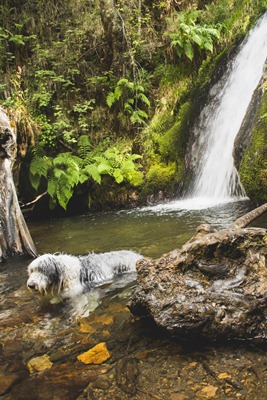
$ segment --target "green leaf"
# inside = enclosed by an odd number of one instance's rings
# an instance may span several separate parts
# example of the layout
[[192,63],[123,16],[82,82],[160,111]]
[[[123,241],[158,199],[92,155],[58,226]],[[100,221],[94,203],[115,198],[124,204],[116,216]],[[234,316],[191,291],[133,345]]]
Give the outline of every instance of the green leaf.
[[146,120],[148,117],[147,113],[145,111],[141,110],[135,110],[130,118],[130,119],[133,124],[145,124]]
[[37,156],[33,158],[30,165],[30,174],[40,176],[47,177],[48,172],[51,166],[51,160],[47,157],[39,157]]
[[129,112],[127,113],[132,114],[134,110],[133,110],[132,106],[128,103],[125,103],[124,107],[124,111]]
[[132,154],[130,157],[131,160],[133,161],[139,159],[143,158],[142,157],[141,155],[137,154]]
[[184,46],[184,50],[187,57],[191,60],[192,60],[194,55],[194,51],[192,45],[189,41],[187,41]]
[[203,44],[205,49],[211,52],[213,52],[213,44],[211,39],[209,38],[205,40],[204,39]]
[[38,175],[34,175],[30,174],[30,182],[32,186],[35,190],[37,190],[41,182],[40,176]]
[[60,169],[56,168],[54,168],[54,175],[56,179],[59,179],[63,176],[61,175],[66,175],[64,171]]
[[23,46],[25,45],[24,36],[22,35],[13,35],[9,37],[9,41],[12,42],[17,45],[23,45]]
[[52,196],[52,198],[56,197],[57,182],[55,178],[50,178],[52,179],[49,179],[47,186],[47,191],[51,198]]
[[99,174],[111,174],[113,168],[112,167],[108,161],[109,160],[104,160],[97,166]]
[[117,184],[118,182],[118,184],[121,183],[123,180],[123,176],[120,169],[115,169],[113,173],[114,178]]
[[101,176],[96,165],[92,164],[91,165],[87,165],[83,170],[83,173],[85,173],[90,176],[91,176],[93,180],[97,182],[99,185],[101,182]]
[[108,159],[112,158],[116,159],[117,158],[119,154],[117,149],[114,147],[110,147],[105,151],[104,156]]
[[113,92],[109,92],[106,99],[106,102],[108,106],[109,107],[111,108],[113,104],[114,104],[116,100],[115,95]]
[[200,47],[204,46],[203,45],[203,41],[202,38],[197,34],[195,32],[192,36],[192,40]]
[[149,107],[150,107],[150,102],[146,95],[143,94],[143,93],[139,93],[141,94],[138,94],[138,98],[145,104]]

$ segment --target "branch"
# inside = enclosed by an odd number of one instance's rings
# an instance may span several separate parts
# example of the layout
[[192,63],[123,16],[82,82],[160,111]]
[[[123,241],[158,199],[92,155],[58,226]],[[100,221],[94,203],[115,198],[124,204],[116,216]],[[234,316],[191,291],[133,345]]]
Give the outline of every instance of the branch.
[[22,204],[21,207],[24,207],[34,204],[47,194],[47,191],[45,191],[45,192],[36,197],[34,200],[25,204]]
[[229,225],[229,228],[243,228],[250,224],[251,222],[267,211],[267,203],[264,204],[254,209],[236,220],[236,221]]

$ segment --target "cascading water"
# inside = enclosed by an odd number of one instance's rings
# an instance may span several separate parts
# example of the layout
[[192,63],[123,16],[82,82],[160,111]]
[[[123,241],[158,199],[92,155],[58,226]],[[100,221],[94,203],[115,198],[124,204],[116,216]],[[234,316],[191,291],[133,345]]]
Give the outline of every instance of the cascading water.
[[213,87],[210,94],[213,99],[203,110],[200,116],[198,127],[194,133],[196,140],[192,156],[195,161],[194,169],[196,173],[196,177],[190,197],[211,199],[220,202],[228,199],[244,197],[245,193],[240,182],[238,174],[234,166],[232,154],[235,138],[240,128],[255,90],[263,74],[264,65],[267,57],[267,13],[259,19],[255,27],[249,34],[242,44],[238,53],[229,69],[218,84]]
[[210,102],[203,108],[196,126],[193,131],[194,143],[190,152],[190,164],[195,176],[193,185],[184,199],[149,207],[145,207],[142,209],[157,213],[171,212],[178,210],[196,210],[205,209],[216,206],[236,202],[247,198],[244,190],[240,182],[239,176],[235,167],[232,154],[235,140],[255,91],[263,75],[265,62],[267,57],[267,13],[262,16],[241,45],[239,51],[229,67],[218,83],[214,85],[209,94]]

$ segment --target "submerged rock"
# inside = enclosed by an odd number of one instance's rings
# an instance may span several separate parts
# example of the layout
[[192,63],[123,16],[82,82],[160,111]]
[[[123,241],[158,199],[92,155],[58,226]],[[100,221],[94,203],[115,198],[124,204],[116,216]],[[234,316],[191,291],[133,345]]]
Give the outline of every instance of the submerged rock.
[[132,296],[129,308],[134,315],[152,317],[157,325],[177,337],[203,337],[214,340],[221,338],[253,339],[261,341],[265,341],[267,337],[267,267],[266,263],[267,245],[267,230],[260,228],[238,228],[233,225],[227,229],[213,232],[205,229],[202,233],[200,229],[197,235],[188,242],[179,250],[175,250],[156,260],[150,259],[139,260],[137,267],[137,286]]
[[41,372],[47,369],[50,369],[53,365],[53,364],[50,360],[47,354],[44,354],[44,355],[31,359],[28,363],[28,368],[30,373]]

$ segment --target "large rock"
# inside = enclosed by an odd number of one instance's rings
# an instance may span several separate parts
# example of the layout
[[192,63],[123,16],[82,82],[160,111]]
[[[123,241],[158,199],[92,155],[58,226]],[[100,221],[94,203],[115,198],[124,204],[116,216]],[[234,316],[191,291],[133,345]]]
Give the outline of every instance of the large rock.
[[130,302],[129,307],[132,313],[139,316],[148,316],[153,318],[157,325],[177,337],[205,337],[209,339],[229,338],[250,339],[265,341],[267,336],[267,268],[266,264],[267,244],[267,230],[260,228],[239,228],[232,226],[220,231],[213,231],[206,226],[200,226],[197,235],[179,249],[164,255],[157,260],[149,259],[142,259],[137,266],[137,286]]

